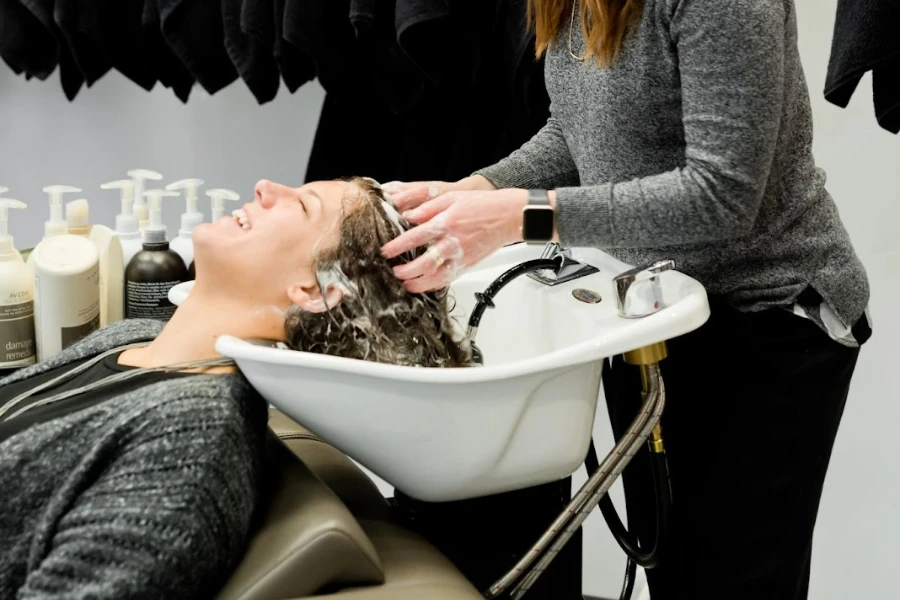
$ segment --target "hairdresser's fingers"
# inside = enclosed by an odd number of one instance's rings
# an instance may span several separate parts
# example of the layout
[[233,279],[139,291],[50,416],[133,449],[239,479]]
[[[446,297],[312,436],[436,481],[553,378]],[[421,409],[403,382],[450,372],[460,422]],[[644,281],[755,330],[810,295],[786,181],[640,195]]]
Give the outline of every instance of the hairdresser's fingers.
[[451,278],[446,277],[443,273],[439,272],[429,276],[425,276],[403,282],[404,289],[408,292],[418,294],[430,292],[448,287],[452,282]]
[[430,223],[427,223],[413,228],[403,233],[386,244],[382,248],[382,254],[385,258],[390,259],[417,248],[435,240],[443,235],[443,231]]
[[431,220],[436,216],[446,210],[456,202],[459,196],[455,193],[446,193],[424,203],[415,209],[404,212],[403,217],[411,223],[418,224],[425,223]]
[[393,270],[394,275],[402,280],[411,280],[421,277],[429,277],[440,271],[452,271],[462,265],[463,253],[462,247],[454,238],[443,237],[431,246],[416,259],[407,263],[395,266]]
[[440,195],[450,184],[443,182],[421,182],[412,184],[397,192],[393,193],[389,192],[396,208],[402,212],[413,209],[428,201]]

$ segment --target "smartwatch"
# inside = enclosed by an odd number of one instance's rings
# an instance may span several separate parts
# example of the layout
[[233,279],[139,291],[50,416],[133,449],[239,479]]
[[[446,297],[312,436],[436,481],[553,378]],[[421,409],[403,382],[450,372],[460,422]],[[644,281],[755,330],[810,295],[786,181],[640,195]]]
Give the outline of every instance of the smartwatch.
[[555,212],[550,203],[548,191],[544,190],[528,190],[528,204],[523,210],[523,220],[522,233],[524,241],[528,243],[546,243],[552,241],[555,227]]

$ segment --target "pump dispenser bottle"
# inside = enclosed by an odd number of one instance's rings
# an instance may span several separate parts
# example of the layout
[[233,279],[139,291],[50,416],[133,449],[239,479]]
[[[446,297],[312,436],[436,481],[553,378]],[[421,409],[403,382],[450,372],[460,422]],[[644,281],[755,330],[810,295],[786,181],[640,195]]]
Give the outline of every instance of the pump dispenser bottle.
[[[224,201],[240,201],[240,195],[236,192],[231,190],[220,188],[215,188],[206,191],[206,195],[211,198],[211,209],[212,217],[211,222],[215,223],[224,216]],[[189,263],[189,276],[191,280],[195,279],[195,268],[193,260]]]
[[186,265],[191,265],[194,253],[192,235],[195,228],[203,222],[203,215],[199,210],[197,188],[204,183],[202,179],[185,179],[168,184],[165,189],[171,191],[176,191],[184,190],[186,203],[186,210],[181,216],[181,222],[178,236],[173,239],[169,246],[182,257]]
[[126,268],[125,277],[126,283],[125,312],[126,318],[142,318],[166,321],[170,319],[176,308],[168,299],[168,293],[171,288],[188,280],[187,268],[182,258],[170,248],[167,239],[167,228],[162,224],[161,201],[163,197],[179,196],[177,193],[163,190],[150,190],[143,193],[149,202],[149,222],[144,232],[144,240],[143,249],[133,257]]
[[89,238],[91,230],[89,210],[89,205],[87,199],[78,199],[66,204],[65,208],[68,233],[74,235]]
[[206,195],[210,197],[211,201],[212,222],[218,221],[224,214],[224,201],[239,201],[240,197],[238,193],[228,189],[215,188],[206,191]]
[[[41,243],[46,240],[55,236],[64,235],[68,233],[68,225],[64,217],[62,199],[64,193],[76,193],[81,192],[80,188],[64,185],[52,185],[43,188],[43,191],[49,195],[50,209],[50,219],[44,223],[44,237],[42,238]],[[28,257],[27,263],[33,270],[33,251]],[[40,243],[34,248],[36,250]]]
[[151,170],[143,169],[133,169],[126,172],[128,177],[132,178],[133,184],[133,193],[134,203],[133,210],[138,219],[139,228],[142,230],[147,226],[149,217],[148,207],[145,201],[144,190],[146,180],[158,181],[163,179],[162,174]]
[[[27,205],[16,200],[0,197],[0,370],[18,368],[35,363],[36,357],[36,348],[34,322],[34,284],[32,274],[30,270],[14,247],[13,238],[8,229],[8,209],[25,209]],[[0,187],[0,195],[7,189]]]
[[121,213],[116,216],[115,234],[119,237],[123,254],[123,272],[125,267],[134,255],[142,250],[142,238],[139,228],[139,222],[133,211],[133,200],[134,182],[130,180],[118,180],[102,184],[100,188],[104,190],[116,189],[120,190]]

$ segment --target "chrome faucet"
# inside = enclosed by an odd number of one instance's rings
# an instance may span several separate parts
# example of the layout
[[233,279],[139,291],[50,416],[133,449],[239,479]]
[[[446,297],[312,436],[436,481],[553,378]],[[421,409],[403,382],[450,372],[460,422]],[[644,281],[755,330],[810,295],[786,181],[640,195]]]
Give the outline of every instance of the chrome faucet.
[[660,280],[661,273],[675,269],[674,260],[662,260],[649,265],[634,268],[619,275],[614,278],[618,315],[623,318],[642,318],[658,312],[666,307]]
[[570,249],[563,249],[558,243],[552,242],[547,245],[542,253],[541,258],[546,259],[552,259],[561,258],[560,265],[557,269],[547,269],[527,273],[528,277],[549,286],[553,286],[598,272],[597,267],[580,262],[572,257]]

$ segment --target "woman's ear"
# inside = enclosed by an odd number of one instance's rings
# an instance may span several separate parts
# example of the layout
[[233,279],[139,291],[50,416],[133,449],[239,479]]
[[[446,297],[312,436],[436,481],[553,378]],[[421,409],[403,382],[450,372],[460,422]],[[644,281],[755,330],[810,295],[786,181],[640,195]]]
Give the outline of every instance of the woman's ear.
[[338,285],[330,284],[326,286],[324,299],[316,282],[311,285],[303,285],[299,284],[293,285],[288,288],[288,296],[292,303],[298,306],[303,310],[309,312],[320,313],[333,308],[339,304],[343,296],[343,291]]

